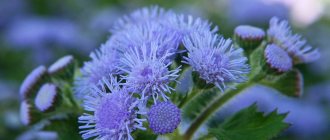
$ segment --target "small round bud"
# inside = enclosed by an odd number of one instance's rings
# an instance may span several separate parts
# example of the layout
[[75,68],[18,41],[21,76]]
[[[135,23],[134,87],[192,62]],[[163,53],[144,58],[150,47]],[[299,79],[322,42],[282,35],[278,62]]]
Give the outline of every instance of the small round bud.
[[281,48],[274,44],[270,44],[268,45],[267,45],[264,52],[264,56],[268,65],[269,66],[276,71],[282,73],[282,72],[286,72],[291,70],[293,66],[293,62],[291,58],[288,53]]
[[148,114],[148,117],[149,125],[152,131],[156,134],[163,134],[172,133],[177,127],[181,121],[181,113],[179,108],[171,102],[167,101],[168,102],[163,102],[153,105],[150,110]]
[[35,100],[35,104],[37,109],[43,112],[45,112],[51,110],[55,105],[58,100],[58,88],[53,84],[47,83],[43,85],[38,92],[36,97]]
[[48,68],[48,73],[51,75],[58,75],[64,77],[72,77],[74,69],[74,60],[73,56],[69,55],[68,55],[66,56],[65,56],[59,59]]
[[36,68],[35,68],[25,79],[21,85],[20,90],[19,92],[22,99],[26,99],[28,97],[39,88],[41,83],[44,81],[47,74],[47,70],[45,66],[40,66]]
[[31,105],[25,100],[21,102],[20,109],[20,116],[21,122],[25,125],[30,125],[37,121],[38,116],[36,111],[34,110],[33,109]]
[[237,27],[236,27],[234,32],[236,41],[237,41],[238,45],[242,47],[243,49],[249,53],[254,50],[254,49],[260,45],[265,36],[265,32],[261,29],[253,26],[247,25],[241,25]]

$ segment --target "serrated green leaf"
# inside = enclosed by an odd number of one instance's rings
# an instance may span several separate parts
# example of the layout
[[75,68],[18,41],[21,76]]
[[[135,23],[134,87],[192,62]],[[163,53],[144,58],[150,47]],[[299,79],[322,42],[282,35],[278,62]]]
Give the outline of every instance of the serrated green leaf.
[[302,75],[299,70],[295,69],[291,71],[280,76],[270,76],[261,81],[260,83],[267,86],[271,87],[288,96],[294,97],[298,97],[302,95],[303,89],[303,79]]
[[287,114],[278,114],[276,110],[272,112],[265,116],[262,112],[258,112],[256,104],[254,104],[249,107],[242,110],[226,120],[216,128],[212,128],[209,130],[211,135],[215,136],[219,140],[265,140],[270,139],[276,136],[285,129],[289,127],[289,125],[283,121]]

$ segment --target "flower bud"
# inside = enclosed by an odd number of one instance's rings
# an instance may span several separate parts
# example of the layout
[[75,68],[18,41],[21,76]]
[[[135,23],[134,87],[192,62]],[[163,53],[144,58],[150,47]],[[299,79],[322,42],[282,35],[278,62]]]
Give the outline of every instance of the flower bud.
[[243,48],[247,54],[250,54],[254,49],[260,45],[265,36],[265,32],[261,29],[253,26],[247,25],[241,25],[237,27],[236,27],[234,32],[235,36],[235,39],[239,46]]
[[25,100],[21,102],[20,109],[20,118],[22,123],[27,126],[28,125],[30,125],[36,122],[40,119],[40,115],[37,111],[33,109],[32,105],[30,104]]
[[168,102],[163,102],[153,105],[150,110],[148,114],[148,117],[149,125],[152,131],[156,134],[163,134],[172,133],[177,127],[181,121],[181,113],[179,108],[171,102],[167,101]]
[[26,99],[36,92],[44,81],[46,81],[47,74],[47,70],[45,66],[40,66],[36,68],[35,68],[25,79],[21,85],[20,90],[19,92],[22,99]]
[[291,58],[287,52],[281,48],[274,44],[270,44],[268,45],[267,45],[264,51],[264,56],[268,67],[275,71],[279,73],[287,72],[291,70],[293,66],[293,62]]
[[52,110],[58,102],[59,101],[58,88],[53,84],[47,83],[43,85],[38,92],[37,95],[35,99],[35,104],[36,108],[40,111],[45,112]]
[[74,60],[73,56],[69,55],[68,55],[59,59],[48,68],[48,73],[53,76],[56,76],[60,78],[68,78],[72,79],[74,71]]

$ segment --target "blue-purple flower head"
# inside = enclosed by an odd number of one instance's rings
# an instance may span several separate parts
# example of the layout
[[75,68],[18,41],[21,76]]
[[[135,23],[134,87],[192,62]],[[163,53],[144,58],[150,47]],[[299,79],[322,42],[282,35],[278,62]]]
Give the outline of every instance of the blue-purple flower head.
[[119,31],[112,35],[109,41],[109,42],[119,50],[119,52],[125,52],[129,49],[135,47],[139,47],[145,45],[149,47],[150,49],[152,43],[156,43],[159,47],[158,51],[157,52],[157,56],[160,57],[166,54],[166,52],[170,52],[174,55],[176,54],[177,50],[178,47],[180,43],[177,36],[171,31],[163,27],[160,23],[161,22],[152,21],[148,21],[150,22],[146,22],[143,24],[136,24],[132,25],[129,29],[125,30]]
[[129,15],[125,16],[117,21],[112,30],[112,35],[109,40],[115,46],[120,50],[126,50],[131,47],[142,46],[142,44],[148,44],[151,42],[158,42],[159,48],[159,52],[156,52],[158,56],[164,55],[165,51],[176,52],[179,45],[181,44],[184,37],[189,35],[194,32],[198,32],[203,33],[204,30],[209,30],[214,33],[219,29],[216,27],[212,28],[212,24],[208,21],[197,18],[194,19],[192,16],[178,15],[170,10],[168,11],[165,10],[156,6],[152,6],[150,7],[146,7],[135,11]]
[[90,93],[90,89],[91,85],[94,85],[98,83],[104,77],[106,77],[111,74],[112,75],[118,74],[121,72],[117,69],[118,63],[119,55],[115,49],[106,46],[110,44],[105,43],[107,44],[102,45],[100,49],[93,52],[90,55],[91,60],[87,62],[84,63],[84,65],[81,70],[82,76],[78,78],[75,82],[75,92],[78,98],[82,98],[86,95]]
[[188,16],[184,15],[178,15],[174,13],[172,13],[167,19],[163,19],[166,21],[162,23],[164,24],[164,26],[170,31],[176,34],[178,38],[178,39],[182,41],[184,37],[188,36],[195,32],[199,32],[201,34],[205,33],[205,31],[209,31],[213,33],[216,33],[218,30],[218,26],[212,27],[212,24],[206,20],[204,20],[200,18],[194,18],[193,16],[189,15]]
[[293,62],[291,58],[288,53],[281,48],[274,44],[270,44],[268,45],[267,45],[265,50],[264,55],[266,59],[267,64],[272,68],[278,71],[279,72],[286,72],[292,69],[293,65]]
[[181,112],[179,108],[174,104],[169,101],[165,102],[158,103],[152,106],[148,113],[148,118],[149,126],[154,133],[157,134],[163,134],[172,133],[177,127],[181,121]]
[[92,89],[92,94],[87,95],[85,96],[84,107],[87,113],[85,113],[79,117],[79,123],[84,125],[79,126],[80,132],[84,139],[94,138],[99,139],[126,139],[131,140],[134,138],[130,135],[134,130],[139,129],[145,130],[142,124],[147,119],[142,119],[138,118],[139,111],[137,107],[140,101],[133,97],[126,88],[121,88],[117,82],[117,80],[111,76],[110,80],[104,77],[100,85],[94,85]]
[[248,74],[250,70],[249,66],[246,63],[248,59],[242,55],[242,49],[238,48],[234,48],[230,39],[224,39],[215,34],[211,33],[205,33],[201,34],[197,32],[188,37],[184,38],[184,45],[188,51],[188,56],[184,58],[184,63],[190,64],[193,70],[199,73],[201,79],[203,79],[208,83],[213,84],[223,91],[227,88],[227,84],[232,83],[238,83],[246,81],[246,74]]
[[170,11],[167,11],[164,9],[157,6],[152,6],[148,7],[145,7],[134,11],[128,15],[125,16],[117,20],[118,21],[114,24],[112,29],[111,30],[112,33],[115,33],[119,31],[126,30],[130,28],[135,25],[142,25],[148,22],[152,21],[159,22],[169,17],[174,12]]
[[123,84],[137,93],[140,93],[143,100],[146,96],[150,97],[152,96],[155,103],[159,96],[160,96],[165,100],[169,99],[168,98],[165,93],[170,93],[174,89],[169,86],[169,83],[175,81],[176,83],[176,79],[179,75],[180,67],[173,70],[168,69],[172,62],[167,62],[165,59],[173,54],[167,52],[161,57],[157,57],[156,53],[158,50],[157,44],[152,44],[150,48],[145,45],[141,47],[136,47],[129,50],[128,51],[121,60],[122,63],[121,70],[126,72],[128,74],[121,77],[127,82]]
[[310,46],[306,44],[306,40],[302,39],[300,35],[292,33],[291,28],[286,20],[280,21],[277,17],[273,17],[270,21],[270,26],[267,32],[269,38],[271,42],[277,45],[282,48],[289,53],[290,56],[292,57],[295,64],[312,62],[318,59],[320,56],[318,49],[314,49]]

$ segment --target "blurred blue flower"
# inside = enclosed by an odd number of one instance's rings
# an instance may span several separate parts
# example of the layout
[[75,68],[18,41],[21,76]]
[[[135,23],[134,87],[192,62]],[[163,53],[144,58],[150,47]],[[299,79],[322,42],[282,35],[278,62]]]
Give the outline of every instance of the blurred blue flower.
[[47,84],[42,85],[37,94],[35,98],[34,104],[35,102],[35,107],[39,110],[43,112],[50,110],[53,106],[54,107],[57,101],[57,99],[59,95],[58,90],[56,85],[49,83],[45,83]]
[[33,117],[31,111],[32,113],[32,106],[25,100],[21,102],[20,107],[20,117],[22,124],[26,125],[30,125],[32,123]]
[[[278,16],[279,17],[284,18],[288,17],[289,13],[289,10],[287,6],[283,4],[279,3],[274,4],[266,3],[270,1],[264,0],[229,0],[227,8],[228,7],[227,11],[228,13],[227,17],[233,22],[240,24],[254,24],[267,23],[270,18],[274,16]],[[222,2],[220,6],[224,5]],[[222,7],[225,8],[227,7]]]
[[314,49],[310,46],[306,44],[306,40],[302,39],[300,35],[292,33],[291,28],[286,20],[280,21],[277,17],[273,17],[270,21],[270,26],[267,32],[270,41],[282,48],[289,53],[289,54],[293,59],[294,63],[305,63],[312,62],[318,59],[320,56],[318,49]]
[[143,45],[142,47],[138,47],[132,48],[125,53],[123,58],[121,59],[122,65],[120,68],[123,71],[127,73],[127,75],[123,75],[121,78],[127,82],[123,84],[136,92],[140,93],[143,100],[147,95],[148,97],[152,96],[155,103],[159,96],[160,96],[165,100],[169,99],[168,98],[165,93],[171,93],[171,91],[175,89],[169,86],[169,82],[176,81],[176,79],[179,75],[180,67],[170,71],[169,67],[173,62],[166,62],[166,58],[173,53],[167,52],[161,57],[157,57],[157,52],[159,48],[156,43],[152,43],[150,47]]
[[110,79],[103,78],[101,83],[92,87],[92,94],[87,95],[85,96],[84,105],[85,111],[90,113],[85,113],[79,117],[79,123],[83,124],[79,128],[83,138],[88,139],[94,137],[97,139],[125,139],[132,140],[133,138],[130,133],[136,129],[140,129],[145,130],[142,124],[147,119],[141,119],[137,118],[139,113],[137,108],[139,101],[130,94],[127,89],[121,88],[117,82],[117,79],[110,76]]
[[215,34],[210,32],[201,34],[196,32],[190,36],[184,39],[184,45],[188,51],[188,57],[184,57],[184,62],[192,66],[193,70],[199,73],[200,78],[204,79],[207,83],[211,83],[218,87],[222,92],[227,88],[227,84],[232,83],[238,83],[246,81],[246,74],[249,74],[250,69],[247,63],[247,58],[243,56],[241,48],[234,48],[230,39],[224,39]]
[[61,46],[65,46],[69,47],[74,46],[78,46],[83,49],[88,48],[89,42],[88,38],[85,38],[77,27],[73,22],[61,19],[34,18],[30,17],[31,18],[25,18],[14,21],[11,25],[7,30],[7,38],[10,43],[18,47],[48,47],[49,43],[54,43],[61,44]]
[[39,140],[44,139],[51,140],[55,140],[59,139],[58,133],[54,131],[45,131],[37,130],[39,131],[35,130],[29,130],[18,137],[17,140]]

